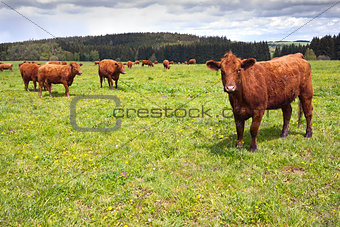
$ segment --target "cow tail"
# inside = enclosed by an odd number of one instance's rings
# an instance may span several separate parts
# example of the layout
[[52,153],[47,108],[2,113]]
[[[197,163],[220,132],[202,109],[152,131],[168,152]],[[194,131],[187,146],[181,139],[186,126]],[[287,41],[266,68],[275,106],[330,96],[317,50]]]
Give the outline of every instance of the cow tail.
[[300,127],[301,123],[302,114],[303,112],[302,105],[300,100],[299,98],[298,104],[299,108],[298,113],[298,127]]

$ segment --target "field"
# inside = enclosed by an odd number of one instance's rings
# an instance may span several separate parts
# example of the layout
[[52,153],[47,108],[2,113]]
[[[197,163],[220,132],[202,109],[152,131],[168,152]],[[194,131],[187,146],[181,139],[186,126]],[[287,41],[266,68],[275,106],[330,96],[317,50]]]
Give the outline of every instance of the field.
[[[283,140],[279,138],[282,126],[282,110],[269,111],[263,119],[258,138],[258,152],[248,153],[250,141],[249,127],[250,121],[246,122],[245,150],[235,148],[236,132],[227,96],[223,91],[220,74],[209,70],[203,65],[173,65],[170,70],[164,70],[162,65],[158,63],[154,68],[135,66],[120,78],[117,90],[110,91],[106,81],[100,89],[97,67],[88,62],[84,63],[82,75],[76,77],[70,89],[71,98],[65,97],[63,85],[53,85],[53,98],[48,97],[48,92],[43,92],[43,99],[39,98],[30,81],[30,92],[26,92],[16,61],[13,72],[0,72],[0,226],[77,226],[82,225],[141,226],[198,225],[202,226],[235,225],[267,225],[282,226],[322,225],[339,226],[339,169],[340,61],[313,61],[312,66],[314,93],[313,139],[304,138],[305,120],[301,129],[297,125],[297,100],[294,104],[289,136]],[[119,130],[112,132],[82,132],[73,129],[70,123],[70,107],[72,99],[80,95],[114,95],[119,98],[124,113]],[[115,126],[116,122],[113,111],[116,106],[113,101],[97,98],[80,100],[76,107],[76,123],[83,128],[107,128]],[[150,110],[165,109],[181,109],[175,114],[169,110],[168,117],[151,114]],[[182,115],[190,109],[195,109],[195,118]],[[202,108],[208,112],[202,117]],[[221,116],[224,109],[225,117]]]

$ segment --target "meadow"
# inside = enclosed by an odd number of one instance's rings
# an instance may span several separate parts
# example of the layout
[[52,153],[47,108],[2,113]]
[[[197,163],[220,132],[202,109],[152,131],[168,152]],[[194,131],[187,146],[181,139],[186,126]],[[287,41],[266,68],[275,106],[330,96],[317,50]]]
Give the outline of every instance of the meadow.
[[[63,85],[53,85],[52,99],[45,90],[41,100],[30,81],[30,92],[26,92],[18,67],[18,62],[14,62],[14,72],[0,71],[0,226],[100,226],[167,226],[269,225],[282,226],[323,225],[338,226],[340,213],[339,170],[340,61],[311,61],[314,92],[313,139],[303,138],[306,124],[303,117],[303,127],[299,128],[297,124],[298,113],[297,100],[294,103],[289,135],[286,139],[279,139],[283,122],[281,109],[267,112],[261,124],[258,139],[258,149],[256,153],[249,153],[250,135],[249,131],[250,119],[245,124],[245,149],[236,149],[236,132],[227,94],[223,92],[220,73],[211,71],[204,65],[172,65],[170,70],[164,70],[161,63],[152,68],[135,65],[120,77],[117,90],[109,90],[106,80],[101,89],[99,84],[98,67],[91,62],[84,62],[83,74],[76,77],[70,89],[70,98],[65,97]],[[115,95],[120,101],[122,109],[182,109],[175,117],[172,111],[167,117],[152,117],[132,111],[129,116],[121,117],[121,128],[113,132],[83,132],[73,129],[70,123],[70,107],[72,99],[80,95]],[[112,110],[117,107],[112,100],[96,98],[78,101],[76,108],[76,122],[80,127],[93,128],[115,127],[116,121]],[[179,117],[186,109],[209,110],[207,115],[195,117]],[[221,116],[223,109],[226,117]]]

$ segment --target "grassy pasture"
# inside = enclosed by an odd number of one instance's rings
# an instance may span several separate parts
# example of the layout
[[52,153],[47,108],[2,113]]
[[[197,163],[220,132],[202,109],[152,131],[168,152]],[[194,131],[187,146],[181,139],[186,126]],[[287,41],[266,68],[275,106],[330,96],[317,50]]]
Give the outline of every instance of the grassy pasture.
[[[161,63],[152,68],[137,66],[126,70],[127,74],[121,76],[117,90],[110,91],[106,81],[100,89],[97,67],[87,61],[82,68],[84,74],[76,77],[70,89],[71,98],[65,97],[63,85],[52,85],[54,98],[50,98],[47,92],[43,92],[43,98],[39,99],[30,81],[30,92],[26,92],[16,62],[13,72],[0,72],[0,226],[40,226],[109,225],[121,226],[160,225],[275,225],[326,225],[337,226],[339,222],[339,169],[340,61],[311,61],[313,77],[314,93],[313,139],[304,139],[305,121],[302,129],[297,126],[297,100],[294,104],[289,136],[283,140],[279,138],[282,126],[282,110],[271,111],[263,118],[258,139],[258,152],[248,153],[250,141],[249,127],[250,121],[246,121],[245,150],[235,149],[236,132],[233,118],[221,116],[223,108],[231,108],[220,82],[220,74],[209,70],[203,65],[172,65],[170,70],[164,70]],[[210,117],[185,118],[168,117],[156,118],[139,116],[131,110],[129,117],[122,118],[121,128],[114,132],[80,132],[72,129],[70,122],[70,102],[77,95],[114,95],[119,98],[123,109],[177,108],[207,110]],[[77,105],[77,125],[89,128],[114,127],[116,119],[111,115],[115,105],[110,100],[94,99],[79,101]],[[226,110],[226,115],[231,117],[231,110]]]

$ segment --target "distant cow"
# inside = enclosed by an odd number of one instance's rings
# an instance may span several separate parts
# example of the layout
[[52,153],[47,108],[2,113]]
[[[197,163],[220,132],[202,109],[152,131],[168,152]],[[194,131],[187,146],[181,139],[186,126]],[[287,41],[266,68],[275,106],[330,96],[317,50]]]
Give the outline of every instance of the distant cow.
[[45,82],[48,84],[49,91],[50,97],[52,97],[51,90],[52,83],[53,84],[63,84],[65,88],[65,94],[68,98],[69,96],[69,86],[71,86],[76,75],[80,75],[83,73],[82,72],[80,68],[81,65],[76,63],[77,62],[72,62],[68,64],[70,65],[60,65],[46,64],[40,67],[38,71],[39,93],[40,99],[42,96],[42,88]]
[[127,63],[128,68],[131,69],[132,67],[132,63],[133,62],[129,61]]
[[158,60],[157,62],[155,59],[154,64],[158,64]]
[[62,61],[62,65],[67,65],[67,62],[66,61]]
[[188,64],[188,62],[186,61],[184,62],[182,63],[184,64]]
[[231,51],[224,56],[220,62],[211,60],[206,62],[207,67],[215,71],[221,70],[224,91],[229,93],[229,100],[232,107],[238,136],[237,142],[236,146],[243,147],[243,136],[245,120],[252,118],[252,123],[250,129],[252,139],[249,151],[254,152],[257,148],[257,140],[258,130],[265,110],[270,109],[282,109],[284,121],[281,137],[286,137],[288,134],[289,123],[292,111],[291,103],[297,97],[299,97],[307,123],[307,125],[305,137],[312,137],[312,127],[311,123],[312,115],[312,101],[313,93],[310,64],[306,61],[301,53],[293,54],[281,57],[270,61],[258,62],[253,58],[242,60],[233,55]]
[[36,63],[31,63],[27,62],[25,63],[20,63],[20,71],[22,78],[24,82],[26,91],[30,91],[28,87],[30,81],[33,81],[34,87],[34,91],[36,91],[36,83],[38,80],[38,70],[40,66]]
[[174,61],[169,61],[169,64],[174,64]]
[[166,69],[170,69],[170,65],[168,60],[164,60],[163,63],[164,68]]
[[140,63],[137,59],[134,63],[135,64],[139,64]]
[[124,74],[126,73],[123,63],[119,63],[113,60],[109,59],[105,59],[101,61],[100,61],[98,70],[100,79],[100,86],[102,89],[102,82],[104,78],[107,78],[110,89],[113,90],[113,79],[115,82],[115,87],[117,90],[118,86],[118,82],[120,74]]
[[99,64],[100,61],[95,61],[94,64],[95,65]]
[[142,60],[142,66],[147,65],[153,67],[154,66],[152,62],[149,60]]
[[60,65],[60,62],[58,61],[50,61],[45,64],[53,64]]
[[190,59],[188,63],[189,64],[196,64],[196,59]]
[[7,70],[8,68],[9,71],[13,71],[13,64],[0,64],[0,69],[1,73],[3,70]]

